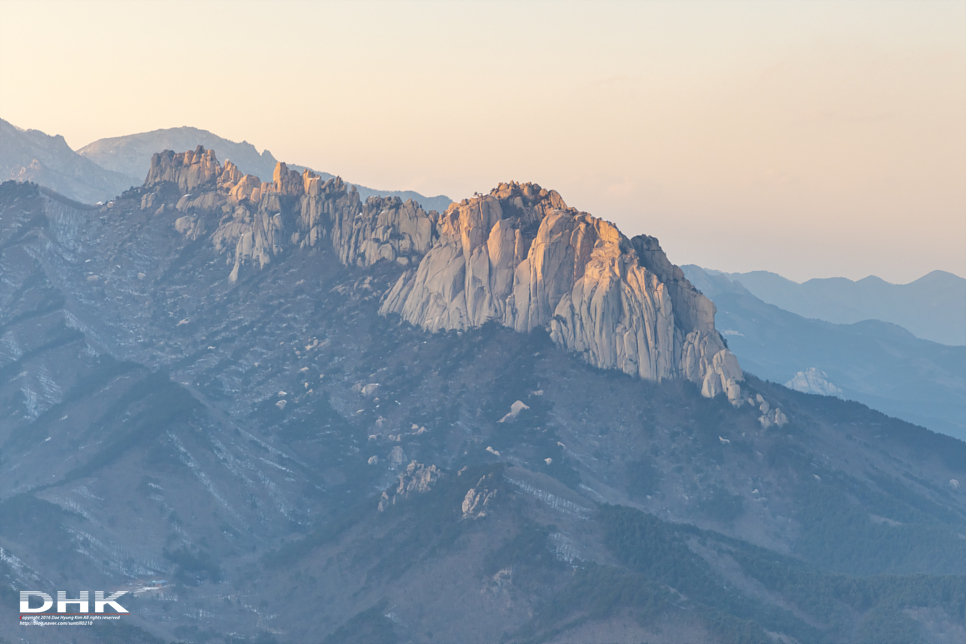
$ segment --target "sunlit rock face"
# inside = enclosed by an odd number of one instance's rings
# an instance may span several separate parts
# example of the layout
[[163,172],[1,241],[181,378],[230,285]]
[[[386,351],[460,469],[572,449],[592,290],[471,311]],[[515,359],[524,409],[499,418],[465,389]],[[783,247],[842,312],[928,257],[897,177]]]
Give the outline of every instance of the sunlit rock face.
[[433,241],[435,226],[435,212],[430,216],[416,203],[411,200],[404,203],[397,197],[371,197],[359,208],[336,208],[332,210],[335,215],[332,224],[332,243],[343,264],[368,267],[382,260],[394,261],[404,266],[424,255],[429,249]]
[[714,304],[692,287],[677,267],[671,265],[655,239],[641,236],[629,241],[610,223],[568,207],[556,192],[544,190],[533,184],[502,184],[489,194],[454,204],[439,217],[435,242],[416,267],[403,274],[384,299],[381,313],[397,313],[406,320],[430,331],[467,329],[495,320],[522,333],[546,327],[557,344],[577,353],[592,365],[655,380],[682,376],[700,384],[706,397],[726,393],[731,400],[739,400],[741,371],[734,356],[725,348],[714,327]]
[[[372,198],[362,204],[356,190],[337,177],[325,180],[307,170],[300,174],[278,163],[271,182],[264,182],[252,175],[244,175],[230,162],[220,166],[213,151],[199,148],[193,152],[175,153],[168,151],[154,155],[145,186],[150,187],[167,182],[174,184],[184,193],[175,207],[187,215],[179,220],[178,231],[194,239],[203,228],[198,216],[221,214],[210,237],[217,250],[225,252],[232,267],[230,278],[234,282],[246,264],[263,267],[288,247],[312,248],[328,237],[343,264],[367,267],[381,260],[390,260],[406,266],[412,257],[424,255],[433,239],[434,222],[415,201],[402,202],[398,197]],[[142,200],[142,207],[153,206],[156,201],[151,193]]]
[[315,247],[327,239],[344,265],[366,268],[386,260],[403,268],[398,280],[383,297],[380,314],[395,314],[427,331],[464,330],[495,322],[522,332],[546,328],[555,342],[598,368],[615,369],[649,380],[682,377],[699,384],[705,397],[723,393],[736,404],[740,399],[741,368],[714,328],[715,306],[686,280],[681,270],[670,263],[654,237],[626,238],[613,224],[567,206],[559,194],[534,184],[502,183],[490,193],[454,203],[442,214],[424,211],[417,203],[393,198],[371,198],[362,204],[355,189],[336,177],[323,182],[309,170],[300,175],[279,162],[271,184],[242,173],[229,162],[222,168],[212,151],[198,150],[177,154],[168,151],[154,156],[146,183],[148,187],[170,181],[185,193],[175,208],[184,213],[176,229],[191,240],[211,230],[210,240],[232,268],[228,279],[235,281],[246,264],[262,268],[280,253]]

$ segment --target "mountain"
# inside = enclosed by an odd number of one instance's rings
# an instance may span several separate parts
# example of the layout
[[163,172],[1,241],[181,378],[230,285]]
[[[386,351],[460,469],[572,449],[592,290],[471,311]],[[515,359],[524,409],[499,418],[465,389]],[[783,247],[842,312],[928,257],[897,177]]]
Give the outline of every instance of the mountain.
[[726,277],[742,285],[751,293],[763,301],[802,316],[840,324],[848,324],[869,320],[880,320],[901,326],[921,338],[944,344],[960,346],[966,345],[966,279],[944,271],[934,271],[908,284],[892,284],[872,275],[856,282],[844,278],[812,279],[800,284],[766,271],[755,271],[746,273],[724,273]]
[[133,185],[139,185],[144,177],[134,178],[123,173],[107,170],[73,151],[62,136],[50,136],[38,130],[23,130],[0,118],[0,180],[32,181],[56,191],[74,200],[86,203],[109,200]]
[[[628,241],[613,225],[568,207],[557,193],[533,184],[502,184],[489,194],[453,204],[442,215],[396,197],[371,198],[362,204],[356,191],[337,178],[325,180],[306,169],[301,174],[278,163],[271,184],[241,172],[230,160],[223,168],[213,152],[200,146],[193,152],[155,154],[147,178],[141,208],[152,211],[173,184],[185,193],[174,208],[185,215],[175,222],[176,230],[193,240],[210,230],[214,246],[233,265],[228,281],[237,281],[242,268],[252,264],[262,268],[292,245],[309,249],[329,237],[343,264],[365,267],[387,261],[407,268],[383,298],[380,314],[398,314],[408,322],[430,331],[474,329],[492,321],[525,333],[544,327],[555,341],[597,367],[617,369],[650,380],[681,376],[699,384],[708,398],[723,392],[735,405],[744,403],[740,391],[741,369],[714,329],[713,305],[687,282],[682,271],[668,262],[656,239],[642,235]],[[299,214],[292,227],[280,214],[287,206]]]
[[[150,168],[152,155],[159,150],[193,150],[199,145],[217,152],[221,160],[230,161],[244,173],[267,178],[272,176],[277,163],[271,152],[266,149],[261,153],[251,144],[246,141],[238,143],[226,139],[208,131],[192,127],[176,127],[123,136],[100,139],[78,150],[79,154],[112,171],[137,177],[136,185],[142,183]],[[428,197],[412,191],[386,191],[357,186],[360,196],[364,200],[371,196],[396,196],[404,201],[412,199],[427,209],[445,210],[452,201],[444,195]],[[316,172],[323,180],[334,176],[323,172]],[[306,168],[300,166],[291,166],[300,172]]]
[[142,184],[150,168],[152,155],[159,150],[179,150],[194,149],[199,145],[216,150],[224,160],[230,160],[244,172],[267,177],[273,173],[277,161],[268,149],[259,153],[255,147],[246,141],[238,143],[223,138],[208,131],[192,127],[176,127],[123,136],[100,139],[79,149],[77,153],[112,171],[138,177],[137,185]]
[[734,358],[717,340],[712,307],[671,264],[653,238],[628,239],[607,223],[568,208],[560,195],[531,184],[505,184],[438,214],[392,197],[366,200],[340,179],[293,173],[282,165],[264,182],[201,151],[158,154],[147,183],[101,208],[82,207],[28,184],[0,184],[0,608],[0,639],[62,642],[58,629],[24,629],[13,616],[17,589],[129,588],[122,622],[71,629],[76,642],[776,642],[949,642],[966,635],[966,444],[837,398],[799,393],[746,374],[730,374]]
[[690,265],[682,267],[689,280],[714,301],[717,308],[716,323],[745,369],[761,377],[812,393],[829,394],[861,402],[890,415],[966,440],[966,347],[945,345],[919,339],[901,327],[874,319],[850,324],[836,324],[800,316],[764,302],[751,293],[740,283],[719,274]]

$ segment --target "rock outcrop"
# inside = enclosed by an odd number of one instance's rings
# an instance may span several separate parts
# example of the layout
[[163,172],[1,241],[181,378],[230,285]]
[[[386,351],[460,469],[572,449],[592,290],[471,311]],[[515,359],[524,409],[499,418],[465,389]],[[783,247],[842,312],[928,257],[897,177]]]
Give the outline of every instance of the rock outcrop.
[[499,420],[498,423],[511,422],[516,419],[519,414],[523,411],[530,409],[526,404],[519,400],[516,400],[511,406],[510,411]]
[[461,505],[462,515],[463,519],[478,519],[486,516],[487,507],[494,501],[498,491],[485,484],[491,481],[494,475],[491,473],[480,478],[475,486],[469,489],[465,495]]
[[[301,175],[280,162],[276,165],[272,182],[262,182],[258,177],[242,173],[230,162],[220,166],[214,152],[200,147],[182,154],[168,151],[154,155],[145,184],[149,188],[165,182],[176,185],[183,194],[175,208],[182,213],[220,213],[221,217],[211,237],[217,251],[229,253],[228,262],[233,266],[229,279],[236,281],[244,264],[252,264],[262,268],[287,247],[303,248],[316,246],[329,237],[343,264],[367,267],[381,260],[389,260],[404,265],[428,251],[435,229],[435,221],[412,200],[403,202],[397,197],[372,197],[363,205],[356,190],[337,177],[324,180],[307,169]],[[152,193],[142,196],[142,209],[152,207],[156,200]],[[179,229],[196,231],[198,226],[189,226],[190,219],[184,219]]]
[[[404,270],[382,300],[380,314],[394,314],[430,332],[476,328],[493,321],[523,333],[546,328],[554,342],[599,368],[614,369],[649,380],[682,377],[698,384],[704,396],[712,397],[724,392],[733,403],[740,404],[741,369],[714,327],[715,306],[689,283],[680,269],[669,262],[656,239],[642,235],[629,240],[612,224],[567,206],[558,193],[533,184],[503,183],[488,194],[451,204],[444,213],[426,212],[413,201],[373,197],[362,203],[356,190],[336,177],[324,181],[309,171],[299,174],[278,163],[271,184],[242,173],[230,161],[222,168],[213,153],[200,147],[193,152],[155,154],[145,186],[171,182],[184,193],[177,203],[179,232],[194,239],[212,229],[211,241],[232,266],[229,279],[235,281],[246,264],[263,267],[286,249],[317,247],[326,238],[344,265],[365,268],[384,261],[397,263]],[[205,224],[203,213],[216,213],[219,221]],[[155,199],[144,196],[141,203],[154,205]]]
[[681,270],[670,263],[654,238],[642,236],[629,241],[614,225],[568,207],[557,193],[531,184],[502,184],[489,194],[455,204],[439,217],[436,240],[417,266],[402,275],[385,298],[380,312],[398,314],[404,319],[429,331],[473,329],[493,320],[523,333],[546,327],[555,342],[600,368],[616,369],[650,380],[682,376],[699,384],[705,397],[726,393],[731,401],[739,401],[742,375],[736,359],[725,347],[714,326],[714,305],[686,280]]
[[825,372],[814,367],[810,367],[804,371],[797,372],[793,378],[784,384],[785,386],[792,389],[800,392],[831,396],[838,396],[842,394],[842,390],[834,384],[828,380],[828,376]]
[[395,505],[397,501],[407,498],[414,493],[426,493],[444,474],[434,465],[425,466],[413,460],[398,478],[398,485],[382,492],[378,505],[378,511],[383,511],[391,505]]
[[426,214],[420,206],[411,200],[404,203],[397,197],[372,197],[359,209],[335,209],[335,216],[332,225],[332,242],[343,264],[368,267],[382,260],[395,261],[404,266],[424,255],[429,249],[435,234],[435,219]]
[[758,393],[754,399],[749,399],[750,404],[754,405],[758,405],[761,415],[758,419],[763,429],[767,429],[773,425],[778,427],[782,427],[786,424],[788,420],[785,414],[778,408],[772,409],[769,403]]

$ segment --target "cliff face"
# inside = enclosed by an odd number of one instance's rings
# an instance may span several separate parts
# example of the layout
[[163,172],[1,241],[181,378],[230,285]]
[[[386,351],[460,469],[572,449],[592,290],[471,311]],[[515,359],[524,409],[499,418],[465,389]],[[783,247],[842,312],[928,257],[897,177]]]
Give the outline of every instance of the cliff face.
[[556,192],[544,190],[533,184],[502,184],[489,194],[455,204],[440,217],[435,241],[416,267],[403,274],[385,298],[380,312],[398,314],[408,321],[430,331],[464,329],[495,321],[521,332],[547,327],[554,342],[581,355],[590,364],[653,380],[682,376],[700,384],[705,395],[711,397],[723,392],[734,402],[740,398],[741,369],[714,329],[714,305],[689,284],[679,269],[670,264],[654,238],[639,237],[629,241],[614,225],[568,207]]
[[[425,254],[432,238],[433,222],[414,201],[402,202],[398,197],[372,197],[362,204],[356,190],[338,177],[324,179],[306,169],[301,175],[278,162],[271,182],[262,182],[258,177],[242,173],[230,162],[220,166],[214,153],[199,146],[197,150],[177,154],[169,151],[154,155],[145,185],[148,190],[170,182],[184,193],[174,208],[185,214],[176,221],[178,231],[196,238],[210,230],[212,241],[218,251],[226,253],[231,266],[230,281],[236,281],[245,264],[264,266],[285,249],[315,247],[328,238],[344,264],[367,267],[381,260],[397,261],[405,266],[411,256]],[[142,209],[165,208],[156,189],[142,198]],[[216,221],[212,214],[221,214]]]
[[[699,384],[708,398],[724,392],[736,405],[741,399],[741,369],[714,328],[714,305],[686,280],[681,270],[669,262],[656,239],[642,235],[629,240],[612,224],[567,206],[559,194],[533,184],[503,183],[490,193],[452,204],[444,213],[426,212],[412,201],[372,197],[365,202],[339,178],[323,180],[309,171],[299,174],[278,163],[271,184],[242,173],[228,161],[223,168],[212,153],[200,147],[193,152],[155,154],[145,186],[149,189],[169,181],[185,193],[175,206],[182,214],[175,227],[191,239],[208,233],[216,249],[227,254],[233,282],[247,263],[263,267],[286,249],[315,247],[328,240],[344,265],[366,268],[384,260],[404,267],[394,286],[384,295],[380,314],[394,314],[430,332],[474,328],[493,321],[521,332],[547,328],[553,341],[595,366],[654,380],[682,377]],[[154,192],[142,199],[142,209],[155,207]]]

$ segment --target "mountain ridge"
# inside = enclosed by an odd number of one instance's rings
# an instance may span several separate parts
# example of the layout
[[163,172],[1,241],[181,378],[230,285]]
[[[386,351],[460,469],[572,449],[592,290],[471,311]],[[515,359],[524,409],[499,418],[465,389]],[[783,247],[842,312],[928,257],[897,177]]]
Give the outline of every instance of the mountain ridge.
[[139,182],[123,174],[107,170],[72,150],[62,135],[48,135],[38,130],[24,130],[0,118],[0,179],[5,180],[33,181],[58,192],[71,199],[86,203],[106,201]]
[[[77,151],[72,150],[61,135],[48,135],[38,130],[25,130],[0,119],[0,180],[33,181],[78,202],[90,204],[109,201],[130,187],[141,185],[149,169],[152,153],[165,149],[193,149],[200,144],[218,150],[220,154],[235,161],[235,165],[256,176],[271,177],[277,162],[269,150],[259,153],[255,147],[246,141],[236,143],[203,129],[187,126],[159,129],[148,132],[101,139],[90,143]],[[358,185],[357,189],[363,199],[373,196],[397,196],[404,200],[412,199],[429,209],[444,210],[452,201],[444,195],[426,196],[411,190],[379,190]],[[330,178],[335,175],[323,172],[315,172],[319,177]],[[300,172],[308,168],[301,166],[291,166]]]
[[370,198],[365,202],[338,177],[325,180],[308,170],[299,173],[278,162],[271,183],[243,174],[230,160],[222,167],[213,151],[198,147],[195,151],[155,153],[143,188],[142,209],[163,211],[164,185],[175,185],[185,194],[178,199],[176,229],[192,240],[209,234],[213,244],[234,265],[228,279],[236,282],[242,269],[251,263],[263,268],[288,247],[311,248],[328,238],[344,264],[367,267],[383,261],[398,265],[400,276],[383,298],[382,314],[393,313],[429,331],[469,329],[493,320],[521,332],[547,327],[553,340],[592,364],[655,380],[678,376],[699,383],[708,398],[724,392],[733,404],[755,404],[741,395],[742,371],[714,328],[714,305],[686,280],[682,271],[670,263],[655,238],[641,235],[629,241],[614,225],[567,206],[558,193],[533,184],[502,183],[488,194],[454,203],[442,214],[393,198]]
[[706,269],[711,273],[721,273],[731,280],[740,283],[761,300],[802,316],[846,325],[868,319],[878,319],[904,327],[918,337],[947,345],[966,346],[966,279],[945,271],[935,270],[907,284],[893,284],[873,275],[856,281],[845,278],[817,278],[798,283],[768,271],[755,271],[744,273],[723,273]]
[[689,264],[682,268],[694,284],[717,303],[720,329],[745,368],[760,377],[784,384],[806,375],[811,368],[823,372],[822,377],[840,390],[836,395],[858,401],[891,415],[966,440],[966,347],[946,345],[919,338],[902,326],[879,320],[865,320],[849,324],[838,324],[801,316],[759,299],[739,282]]
[[[255,146],[245,141],[239,143],[226,139],[206,130],[189,126],[162,128],[147,132],[104,138],[90,143],[79,149],[78,153],[106,168],[138,177],[131,185],[140,185],[150,170],[152,155],[160,150],[193,150],[199,145],[216,151],[223,160],[231,160],[243,173],[263,177],[271,177],[278,162],[272,153],[266,148],[260,154]],[[404,200],[413,199],[428,209],[444,210],[452,200],[443,195],[425,196],[410,190],[380,190],[356,185],[363,200],[371,196],[397,196]],[[331,173],[311,170],[325,180],[334,177]],[[289,164],[291,168],[300,173],[309,167]]]

